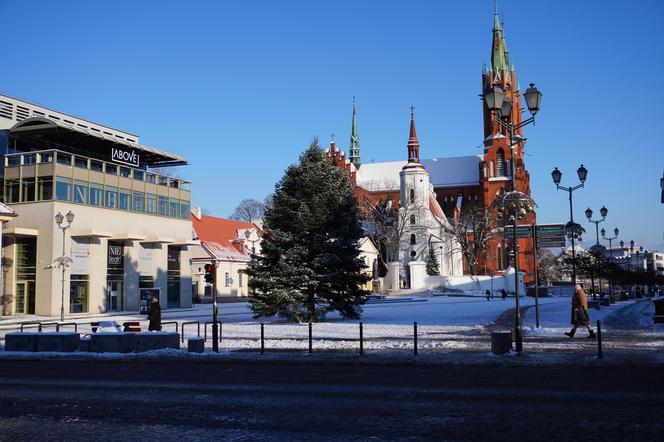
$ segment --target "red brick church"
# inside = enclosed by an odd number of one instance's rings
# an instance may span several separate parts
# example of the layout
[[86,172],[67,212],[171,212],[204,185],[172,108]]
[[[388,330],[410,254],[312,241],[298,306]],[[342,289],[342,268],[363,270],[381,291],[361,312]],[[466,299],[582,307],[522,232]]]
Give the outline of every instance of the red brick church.
[[[515,171],[511,170],[512,163],[509,134],[497,120],[497,115],[489,110],[482,99],[484,127],[484,154],[457,157],[427,158],[427,149],[423,148],[421,163],[429,173],[438,204],[448,219],[452,220],[467,206],[479,203],[489,208],[499,192],[512,190],[512,173],[515,173],[515,189],[530,196],[530,178],[524,162],[524,140],[521,128],[514,132],[517,142],[513,148]],[[403,159],[391,162],[361,164],[360,150],[355,103],[353,103],[352,127],[348,157],[331,142],[326,158],[333,164],[346,170],[356,188],[355,195],[361,205],[367,200],[374,204],[392,199],[393,205],[398,206],[400,196],[399,173],[408,159],[405,148]],[[508,121],[515,125],[522,122],[522,93],[514,67],[510,62],[502,26],[495,11],[490,65],[488,71],[485,66],[482,73],[482,93],[493,86],[499,85],[505,93],[505,100],[511,100],[512,108]],[[488,249],[480,258],[479,273],[490,275],[503,270],[509,265],[508,254],[512,246],[502,240],[492,240]],[[527,283],[533,281],[533,244],[531,239],[519,239],[519,267]],[[410,123],[409,140],[416,139],[414,117]],[[534,214],[530,214],[519,224],[530,224],[536,221]]]

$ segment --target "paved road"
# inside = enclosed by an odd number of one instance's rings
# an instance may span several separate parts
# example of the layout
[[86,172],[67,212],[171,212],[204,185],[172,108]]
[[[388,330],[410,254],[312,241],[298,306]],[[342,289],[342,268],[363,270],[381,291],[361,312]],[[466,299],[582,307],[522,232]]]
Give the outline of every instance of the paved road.
[[638,366],[626,367],[542,367],[498,364],[491,366],[440,365],[296,364],[273,362],[251,363],[236,362],[214,363],[188,360],[156,361],[80,361],[62,360],[22,361],[2,360],[0,366],[0,440],[219,440],[450,440],[640,440],[661,440],[664,433],[664,388],[662,368]]

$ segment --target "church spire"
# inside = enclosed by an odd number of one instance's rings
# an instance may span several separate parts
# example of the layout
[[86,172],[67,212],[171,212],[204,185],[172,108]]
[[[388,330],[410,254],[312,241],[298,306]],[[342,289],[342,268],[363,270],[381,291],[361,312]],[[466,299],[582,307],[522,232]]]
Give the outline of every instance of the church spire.
[[408,162],[419,163],[419,142],[417,137],[416,132],[414,117],[414,111],[415,107],[411,105],[410,109],[411,111],[410,133],[407,147],[408,149]]
[[497,1],[494,0],[494,13],[493,36],[493,40],[491,58],[491,68],[494,72],[498,73],[502,71],[509,71],[509,63],[507,57],[507,50],[504,38],[503,26],[501,25],[498,14]]
[[355,167],[359,169],[361,165],[360,156],[360,151],[359,136],[357,128],[356,113],[355,101],[355,97],[353,97],[352,120],[352,127],[350,141],[350,160],[354,165]]

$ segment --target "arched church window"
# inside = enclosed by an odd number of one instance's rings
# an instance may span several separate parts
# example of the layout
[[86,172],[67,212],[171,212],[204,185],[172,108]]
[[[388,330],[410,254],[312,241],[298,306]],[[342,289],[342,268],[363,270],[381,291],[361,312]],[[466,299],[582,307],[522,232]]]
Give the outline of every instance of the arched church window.
[[494,167],[494,162],[492,159],[490,162],[490,177],[494,177],[495,176],[494,173],[495,168]]
[[410,237],[410,243],[411,245],[415,245],[416,243],[416,236],[415,234],[411,234]]
[[413,225],[414,225],[416,221],[415,220],[415,215],[411,215],[410,218],[410,224]]
[[415,196],[415,191],[414,189],[410,189],[410,201],[413,202],[414,202]]
[[496,170],[497,176],[505,176],[506,171],[505,168],[505,159],[504,152],[502,148],[498,148],[496,155],[497,171]]

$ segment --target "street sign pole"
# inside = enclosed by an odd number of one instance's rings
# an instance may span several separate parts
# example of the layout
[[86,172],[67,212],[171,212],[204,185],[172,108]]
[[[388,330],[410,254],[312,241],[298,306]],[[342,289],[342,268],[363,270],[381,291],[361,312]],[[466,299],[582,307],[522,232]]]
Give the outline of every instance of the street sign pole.
[[216,259],[213,259],[212,262],[214,270],[214,274],[212,291],[213,301],[213,321],[212,328],[213,352],[219,352],[218,343],[218,316],[217,293],[216,289],[217,287],[217,269],[218,263]]
[[535,301],[536,323],[536,327],[540,328],[539,313],[538,284],[537,253],[538,249],[537,244],[537,226],[534,222],[532,225],[533,249],[533,268],[535,288]]

